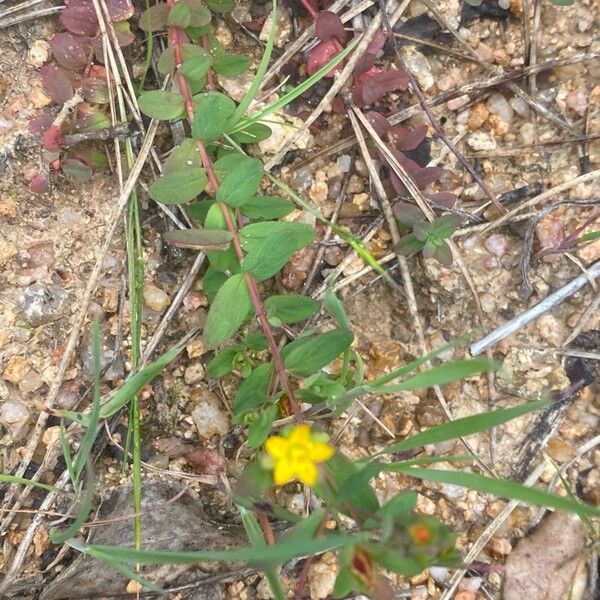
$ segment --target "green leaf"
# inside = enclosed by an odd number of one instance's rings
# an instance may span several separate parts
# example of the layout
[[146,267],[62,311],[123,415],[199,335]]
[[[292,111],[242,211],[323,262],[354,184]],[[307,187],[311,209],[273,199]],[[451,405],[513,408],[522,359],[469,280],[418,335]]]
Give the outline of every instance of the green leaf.
[[251,449],[255,449],[262,445],[267,438],[272,429],[273,422],[276,418],[278,413],[278,407],[275,405],[271,405],[260,411],[258,418],[251,422],[248,428],[248,445]]
[[235,360],[240,350],[230,348],[217,353],[207,366],[207,372],[209,376],[215,378],[222,377],[230,372],[233,369]]
[[[180,68],[184,68],[187,63],[196,59],[200,59],[202,63],[207,62],[209,67],[211,63],[211,57],[204,49],[199,46],[187,43],[181,45],[181,50],[183,63]],[[169,46],[162,53],[157,64],[159,72],[166,75],[173,73],[176,68],[173,48]]]
[[225,250],[229,247],[233,236],[227,231],[219,230],[197,229],[187,229],[185,230],[173,230],[165,232],[162,237],[164,241],[176,247],[190,249],[198,251],[212,250],[216,249]]
[[241,245],[247,253],[241,267],[244,271],[250,273],[259,281],[267,279],[277,273],[288,261],[297,250],[311,243],[314,239],[314,230],[307,224],[287,222],[266,222],[250,224],[241,229],[240,234]]
[[176,27],[185,28],[190,25],[191,13],[191,9],[181,0],[171,6],[167,20],[167,25]]
[[397,384],[378,386],[367,385],[368,389],[374,393],[396,393],[402,391],[406,391],[427,388],[437,385],[444,385],[448,383],[490,371],[495,369],[497,365],[493,362],[486,359],[479,359],[470,359],[458,360],[442,364],[429,369]]
[[[551,0],[551,1],[554,5],[563,6],[570,6],[574,4],[574,0]],[[471,0],[471,2],[477,1],[479,0]]]
[[251,59],[243,55],[235,54],[224,54],[222,55],[213,57],[213,69],[220,75],[227,77],[234,77],[247,71],[251,63]]
[[70,494],[54,486],[42,483],[28,479],[12,475],[4,474],[0,473],[0,483],[5,483],[22,485],[35,487],[41,489],[51,492],[62,494],[73,497],[73,494]]
[[151,118],[161,120],[168,120],[177,118],[182,115],[184,108],[184,99],[181,94],[174,92],[169,92],[161,90],[154,90],[141,93],[138,101],[140,109],[143,113]]
[[241,208],[241,212],[252,219],[276,219],[284,216],[290,213],[294,210],[294,205],[290,202],[278,196],[255,196],[244,202]]
[[210,11],[201,0],[178,0],[177,4],[184,4],[190,12],[190,18],[189,25],[193,27],[202,27],[207,25],[211,22],[212,16]]
[[391,548],[381,544],[375,544],[371,543],[365,547],[375,562],[386,570],[406,576],[413,576],[423,571],[424,565],[419,561],[414,558],[404,555],[395,548]]
[[210,348],[214,347],[225,341],[235,334],[248,315],[252,305],[245,278],[241,273],[232,276],[220,287],[208,312],[203,334],[206,345]]
[[143,11],[138,22],[139,27],[146,32],[153,32],[161,30],[165,28],[167,23],[167,19],[171,8],[165,3],[162,2],[154,6],[151,6],[147,9]]
[[424,446],[471,435],[487,430],[534,411],[541,410],[549,405],[548,401],[540,400],[494,411],[484,412],[479,414],[461,418],[435,426],[408,438],[387,447],[375,456],[419,448]]
[[300,376],[308,376],[320,370],[349,348],[353,340],[353,334],[345,329],[338,329],[322,334],[316,334],[297,339],[284,347],[281,353],[285,366],[292,374]]
[[209,302],[212,302],[218,290],[228,278],[226,274],[217,270],[211,266],[209,266],[206,271],[202,280],[202,288],[208,298]]
[[233,167],[230,171],[226,173],[218,190],[216,196],[217,202],[223,202],[232,207],[240,207],[250,198],[255,194],[260,184],[263,173],[263,167],[261,161],[254,159],[246,159]]
[[403,237],[402,237],[394,249],[399,253],[404,256],[410,256],[422,250],[425,245],[425,242],[418,239],[413,233],[410,233]]
[[235,141],[241,144],[254,144],[269,138],[272,134],[271,128],[261,123],[253,123],[247,125],[243,130],[235,132],[231,136]]
[[[225,273],[240,273],[240,265],[234,248],[232,247],[224,251],[208,251],[207,254],[212,268]],[[220,205],[215,203],[209,209],[205,221],[205,227],[209,229],[218,229],[227,230],[227,228]]]
[[333,293],[329,293],[324,297],[323,307],[333,316],[340,327],[350,330],[351,326],[344,309],[343,305],[337,296]]
[[211,61],[209,55],[204,56],[197,56],[186,61],[182,65],[178,71],[185,76],[192,92],[192,94],[204,88],[206,81],[206,76],[210,68]]
[[238,165],[248,159],[244,154],[236,151],[221,156],[214,162],[213,167],[218,180],[221,182],[225,176],[229,173]]
[[197,196],[202,192],[206,185],[207,179],[204,169],[195,167],[197,168],[191,168],[186,171],[175,171],[164,175],[152,183],[149,188],[148,192],[151,198],[156,201],[165,204],[179,204],[193,200]]
[[235,397],[233,407],[236,420],[245,413],[264,405],[268,399],[268,389],[271,377],[272,368],[270,363],[263,363],[253,370],[251,374],[241,384]]
[[226,12],[234,8],[235,5],[234,0],[205,0],[205,4],[211,11],[218,12]]
[[584,234],[580,236],[580,241],[593,241],[599,239],[600,239],[600,231],[593,231]]
[[491,478],[474,473],[459,471],[423,469],[408,467],[402,470],[404,474],[424,480],[460,486],[503,498],[508,498],[524,502],[528,504],[548,507],[563,511],[576,513],[582,516],[600,516],[600,508],[585,504],[571,498],[558,496],[540,489],[529,487],[514,481],[498,478]]
[[223,132],[225,124],[235,110],[235,104],[233,100],[224,94],[214,91],[210,91],[194,96],[193,100],[195,108],[195,114],[192,126],[192,133],[193,137],[207,141],[215,140]]
[[202,167],[202,163],[198,153],[197,145],[195,141],[191,139],[186,139],[172,150],[165,162],[164,167],[164,173],[187,171],[191,168],[197,168]]
[[309,318],[315,314],[319,309],[319,303],[312,299],[304,296],[291,294],[289,295],[277,295],[267,298],[264,302],[265,307],[269,321],[274,321],[292,324]]

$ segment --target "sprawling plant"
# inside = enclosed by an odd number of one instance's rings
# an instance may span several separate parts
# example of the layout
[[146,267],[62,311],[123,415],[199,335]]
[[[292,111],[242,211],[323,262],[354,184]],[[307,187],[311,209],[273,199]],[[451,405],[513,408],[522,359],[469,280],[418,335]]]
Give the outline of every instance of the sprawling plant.
[[[204,344],[216,353],[208,366],[209,376],[221,377],[234,370],[242,379],[233,402],[234,423],[246,425],[247,443],[252,452],[233,495],[253,547],[219,552],[159,552],[87,545],[71,539],[70,544],[136,577],[128,565],[209,560],[244,560],[265,572],[276,599],[287,597],[277,574],[277,566],[294,557],[310,557],[326,550],[337,550],[338,567],[335,595],[343,596],[354,590],[378,597],[390,597],[391,591],[384,570],[412,576],[431,564],[458,564],[453,534],[437,520],[414,513],[417,496],[410,490],[381,503],[370,482],[383,471],[448,483],[590,515],[599,511],[579,502],[472,472],[471,457],[415,457],[413,451],[425,445],[476,433],[547,405],[540,401],[446,423],[389,446],[377,455],[353,462],[317,427],[317,417],[339,415],[363,395],[391,394],[443,384],[487,371],[495,366],[483,359],[459,360],[420,370],[453,343],[379,378],[366,381],[361,356],[351,348],[354,337],[342,304],[331,292],[321,304],[305,295],[268,293],[272,281],[297,251],[314,242],[315,232],[312,226],[291,219],[295,205],[286,198],[263,193],[264,164],[244,148],[270,136],[268,115],[305,90],[310,83],[332,71],[354,47],[345,43],[336,17],[319,17],[318,32],[322,43],[337,39],[326,60],[314,58],[308,83],[268,105],[251,106],[273,48],[275,6],[272,15],[271,36],[251,87],[239,103],[217,89],[214,74],[224,77],[237,75],[249,68],[249,58],[226,52],[213,33],[213,13],[231,8],[232,1],[169,0],[150,7],[141,15],[140,27],[151,34],[166,30],[167,45],[158,62],[158,70],[169,78],[168,88],[145,91],[138,97],[141,110],[149,117],[160,120],[186,119],[189,137],[173,149],[164,166],[164,174],[149,186],[150,198],[168,205],[185,205],[197,224],[193,229],[166,232],[164,240],[174,245],[206,252],[209,261],[202,283],[210,304],[203,334]],[[419,166],[408,154],[422,142],[426,131],[395,127],[371,114],[372,122],[421,189],[439,177],[439,170]],[[140,371],[103,406],[96,404],[93,415],[62,414],[88,426],[116,412],[177,354],[175,350]],[[298,482],[310,487],[322,507],[305,518],[278,505],[274,488]],[[411,222],[415,242],[427,254],[447,261],[444,245],[451,223],[426,224],[415,217]],[[269,516],[288,522],[290,527],[281,543],[274,543]],[[326,331],[310,325],[310,319],[320,311],[327,312],[332,323]],[[423,467],[441,460],[460,462],[466,470],[437,470]],[[298,578],[297,597],[301,597],[310,558]],[[444,195],[434,198],[441,206],[453,204],[454,198]],[[406,212],[400,204],[396,207],[400,221]],[[363,104],[368,90],[363,86],[360,92]],[[390,175],[393,188],[402,185]]]

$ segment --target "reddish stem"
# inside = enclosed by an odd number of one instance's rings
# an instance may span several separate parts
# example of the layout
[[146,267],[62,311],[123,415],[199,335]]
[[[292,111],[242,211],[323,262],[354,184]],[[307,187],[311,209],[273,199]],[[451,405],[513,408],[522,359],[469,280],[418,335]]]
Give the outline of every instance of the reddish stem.
[[[302,420],[301,409],[296,399],[276,341],[266,316],[266,312],[262,303],[256,282],[250,274],[245,273],[244,276],[247,284],[250,297],[257,317],[268,343],[275,367],[276,373],[289,400],[297,420]],[[231,234],[233,247],[240,262],[244,259],[244,253],[241,246],[237,228],[227,206],[223,203],[218,203],[223,215],[228,230]],[[184,32],[179,27],[170,26],[168,32],[168,41],[173,50],[175,64],[178,69],[183,62],[181,45],[186,38]],[[216,195],[219,185],[212,162],[201,140],[196,140],[197,150],[207,174],[209,183]],[[180,91],[184,99],[184,104],[188,120],[192,124],[194,117],[194,108],[191,93],[185,75],[178,73],[177,77]],[[167,0],[171,7],[176,0]]]
[[318,13],[308,0],[301,0],[301,2],[304,7],[313,19],[317,19]]

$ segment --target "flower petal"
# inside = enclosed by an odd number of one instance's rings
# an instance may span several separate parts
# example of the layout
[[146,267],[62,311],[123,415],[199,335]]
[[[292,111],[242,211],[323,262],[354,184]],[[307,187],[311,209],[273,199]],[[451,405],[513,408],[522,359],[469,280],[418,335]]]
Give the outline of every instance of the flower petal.
[[287,460],[278,460],[273,472],[274,481],[276,485],[282,485],[294,479],[296,473],[296,469],[294,464]]
[[281,436],[271,436],[266,440],[265,445],[265,450],[272,458],[276,459],[281,459],[285,457],[289,446],[289,441]]
[[290,444],[295,444],[300,445],[309,443],[311,438],[311,430],[308,424],[301,424],[294,427],[289,434],[288,439]]
[[329,444],[321,442],[312,442],[309,448],[308,457],[311,461],[316,462],[321,462],[326,461],[332,457],[334,453],[334,450]]
[[308,460],[304,460],[296,463],[295,466],[295,475],[299,480],[307,485],[312,486],[316,484],[318,476],[318,471],[316,465],[312,462]]

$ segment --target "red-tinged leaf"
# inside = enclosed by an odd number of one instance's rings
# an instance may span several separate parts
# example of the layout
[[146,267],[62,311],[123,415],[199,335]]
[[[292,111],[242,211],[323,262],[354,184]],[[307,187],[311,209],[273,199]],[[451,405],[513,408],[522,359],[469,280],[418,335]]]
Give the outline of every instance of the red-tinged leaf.
[[206,449],[199,447],[184,456],[196,474],[218,475],[224,470],[225,464],[225,460],[223,456],[218,450],[212,449]]
[[129,0],[106,0],[106,4],[110,17],[113,22],[124,21],[132,17],[134,13],[134,8],[132,4]]
[[345,33],[343,23],[338,15],[329,11],[323,11],[318,14],[315,25],[317,37],[322,41],[329,41],[335,38],[341,43],[343,43],[345,39]]
[[419,189],[424,189],[428,185],[438,180],[441,176],[443,172],[442,167],[437,166],[435,167],[427,167],[423,168],[418,172],[411,175]]
[[111,123],[109,118],[107,116],[101,109],[92,106],[86,103],[83,103],[78,106],[77,117],[75,123],[75,127],[78,132],[85,132],[109,127]]
[[105,104],[109,103],[109,92],[107,83],[105,79],[103,79],[92,77],[86,77],[82,83],[82,94],[85,101],[95,104]]
[[381,51],[386,42],[388,38],[387,34],[382,31],[378,31],[374,37],[367,47],[365,52],[370,54],[377,55]]
[[94,144],[90,143],[88,144],[82,144],[78,145],[73,149],[69,151],[69,158],[74,158],[86,164],[94,171],[100,171],[107,167],[108,162],[105,153],[100,150]]
[[69,0],[65,9],[60,16],[60,21],[67,30],[77,35],[88,36],[94,36],[98,30],[98,23],[92,1],[90,0]]
[[[354,81],[355,85],[363,85],[371,79],[376,76],[384,72],[380,67],[376,66],[371,66],[367,71],[360,73],[355,74]],[[354,88],[353,91],[354,94]]]
[[382,137],[390,130],[391,126],[386,118],[381,114],[377,112],[373,111],[368,111],[365,116],[373,128],[380,137]]
[[89,37],[83,36],[77,36],[69,32],[62,32],[54,35],[50,42],[51,49],[56,62],[67,69],[76,70],[82,69],[89,63],[91,58],[92,48]]
[[76,89],[80,87],[81,83],[81,78],[78,74],[63,67],[53,64],[43,66],[40,70],[40,76],[44,89],[55,102],[61,104],[72,98]]
[[438,262],[444,266],[448,267],[452,266],[453,262],[453,257],[452,252],[450,248],[446,242],[444,242],[436,247],[433,256]]
[[361,106],[370,105],[376,102],[388,93],[394,91],[402,91],[407,89],[409,80],[408,76],[405,72],[394,69],[379,73],[368,79],[362,86],[360,97],[354,99],[359,100]]
[[59,151],[64,144],[64,138],[61,132],[59,127],[55,125],[51,125],[43,134],[43,144],[46,149],[52,151]]
[[43,114],[36,117],[29,121],[28,128],[31,133],[36,134],[43,134],[46,129],[51,126],[54,120],[54,115],[48,114]]
[[389,130],[388,135],[389,142],[401,151],[411,151],[418,147],[421,142],[425,139],[428,129],[427,125],[421,125],[414,128],[404,127],[400,125],[396,125]]
[[454,193],[448,192],[438,192],[434,193],[426,194],[426,197],[436,204],[442,207],[450,209],[456,205],[458,199]]
[[431,223],[423,221],[416,221],[413,226],[413,233],[418,240],[421,241],[426,242],[428,238],[433,232],[433,226]]
[[[334,40],[328,40],[330,41],[321,42],[310,51],[307,63],[307,71],[309,75],[313,74],[335,57],[339,53]],[[339,64],[336,67],[326,74],[326,77],[332,77],[335,71],[341,68]]]
[[67,159],[62,165],[62,169],[64,173],[78,183],[85,183],[91,178],[93,173],[91,168],[82,162],[76,159]]
[[337,114],[345,114],[346,112],[346,108],[342,99],[338,96],[334,97],[330,105],[333,112]]
[[352,73],[356,76],[367,72],[374,66],[376,58],[374,54],[366,52],[358,61]]
[[45,173],[38,173],[33,177],[29,183],[29,187],[32,192],[38,194],[44,193],[48,190],[49,186],[49,176]]

